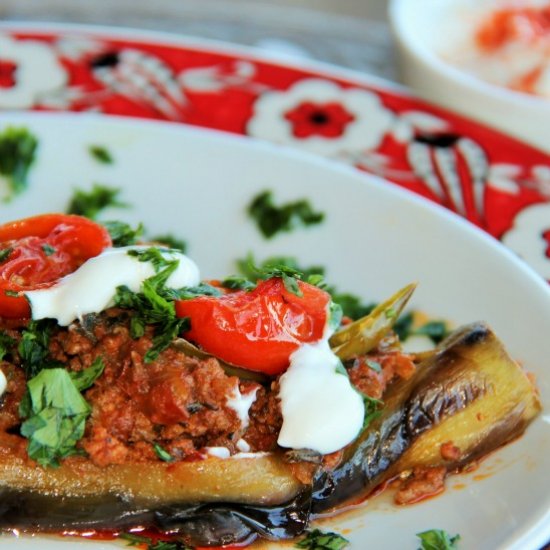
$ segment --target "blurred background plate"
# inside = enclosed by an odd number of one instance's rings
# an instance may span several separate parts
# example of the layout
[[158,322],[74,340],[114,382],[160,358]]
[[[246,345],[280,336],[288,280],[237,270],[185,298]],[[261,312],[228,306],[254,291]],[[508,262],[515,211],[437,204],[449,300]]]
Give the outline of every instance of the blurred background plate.
[[[411,96],[405,88],[373,76],[289,53],[284,58],[259,50],[172,34],[111,28],[7,22],[0,25],[0,109],[64,111],[144,118],[217,129],[273,142],[318,154],[379,176],[454,211],[502,241],[545,278],[550,280],[550,158],[544,153],[503,134]],[[330,19],[336,29],[339,18]]]

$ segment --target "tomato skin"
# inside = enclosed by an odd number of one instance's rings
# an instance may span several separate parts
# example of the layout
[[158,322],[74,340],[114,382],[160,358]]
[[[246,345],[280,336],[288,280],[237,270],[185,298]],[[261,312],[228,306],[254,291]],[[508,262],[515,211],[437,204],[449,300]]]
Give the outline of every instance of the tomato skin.
[[303,282],[298,282],[302,297],[287,291],[281,278],[272,278],[258,283],[253,291],[238,291],[219,297],[204,296],[176,302],[176,312],[178,316],[191,318],[191,328],[184,336],[199,345],[206,351],[232,364],[271,375],[279,374],[288,368],[290,355],[303,343],[314,342],[322,338],[327,321],[330,300],[330,296],[321,289]]
[[[74,215],[56,214],[45,214],[11,222],[0,226],[0,250],[13,249],[7,258],[0,265],[0,316],[7,318],[29,318],[31,309],[23,294],[26,291],[50,287],[60,278],[74,271],[86,260],[97,255],[112,244],[108,231],[102,226],[86,218]],[[18,293],[14,297],[5,293]]]

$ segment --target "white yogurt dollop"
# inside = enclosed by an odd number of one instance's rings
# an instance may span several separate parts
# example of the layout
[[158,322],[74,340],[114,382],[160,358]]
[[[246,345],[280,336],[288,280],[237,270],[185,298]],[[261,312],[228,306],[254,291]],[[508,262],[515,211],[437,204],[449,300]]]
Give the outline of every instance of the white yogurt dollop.
[[290,366],[280,379],[280,396],[283,424],[278,439],[278,444],[283,447],[298,449],[309,449],[325,454],[339,450],[355,439],[362,427],[365,409],[362,397],[352,386],[347,376],[336,372],[339,361],[338,357],[331,351],[327,337],[313,344],[304,344],[290,356]]
[[0,370],[0,396],[2,396],[6,390],[7,386],[7,380],[2,370]]
[[[128,246],[130,247],[110,248],[105,250],[99,255],[88,260],[75,271],[59,280],[56,285],[46,289],[30,291],[25,293],[31,305],[32,319],[54,318],[60,325],[65,326],[87,314],[100,312],[113,305],[117,286],[126,285],[131,291],[138,292],[143,281],[156,273],[150,261],[140,261],[137,257],[127,254],[131,250],[147,250],[148,246]],[[165,283],[168,288],[178,288],[197,285],[200,281],[199,267],[189,258],[178,251],[162,251],[162,256],[169,260],[179,260],[178,266]]]

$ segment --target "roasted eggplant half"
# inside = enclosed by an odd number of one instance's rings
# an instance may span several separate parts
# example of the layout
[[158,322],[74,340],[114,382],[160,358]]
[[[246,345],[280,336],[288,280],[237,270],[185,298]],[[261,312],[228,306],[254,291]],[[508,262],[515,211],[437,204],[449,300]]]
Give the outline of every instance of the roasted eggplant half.
[[[356,440],[345,448],[342,461],[330,471],[314,463],[313,483],[300,482],[295,466],[285,453],[261,453],[226,459],[212,458],[190,462],[94,466],[81,457],[68,458],[57,468],[42,468],[31,461],[13,457],[7,444],[0,451],[0,528],[39,531],[53,531],[95,529],[123,530],[140,526],[177,534],[190,544],[213,546],[241,541],[256,535],[270,539],[292,538],[302,533],[314,516],[366,497],[381,484],[416,466],[444,466],[450,470],[456,470],[517,437],[541,409],[534,386],[518,364],[511,359],[494,333],[484,324],[476,323],[457,330],[420,364],[411,378],[392,384],[385,396],[380,416],[366,427]],[[441,446],[450,440],[460,452],[452,459],[442,457]]]

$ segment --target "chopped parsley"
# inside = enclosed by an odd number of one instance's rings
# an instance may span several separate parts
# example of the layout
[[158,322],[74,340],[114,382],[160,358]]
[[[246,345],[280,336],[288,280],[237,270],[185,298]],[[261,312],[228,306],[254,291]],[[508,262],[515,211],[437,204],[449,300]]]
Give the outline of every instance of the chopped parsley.
[[7,248],[0,250],[0,263],[2,263],[7,260],[8,260],[13,251],[13,248],[9,247],[11,248]]
[[104,371],[105,366],[101,358],[96,358],[92,364],[87,368],[80,371],[74,371],[70,372],[71,379],[78,390],[82,391],[90,387]]
[[304,199],[277,206],[273,203],[272,191],[265,191],[254,197],[248,208],[248,214],[256,223],[260,231],[266,238],[270,238],[280,232],[289,232],[302,225],[306,226],[321,223],[324,218],[324,213],[314,211],[309,202]]
[[172,462],[174,459],[163,447],[156,443],[154,443],[153,446],[155,452],[160,459],[166,462]]
[[308,532],[304,538],[295,544],[295,548],[310,550],[341,550],[345,548],[349,545],[349,541],[341,535],[333,532],[323,532],[319,529],[315,529]]
[[362,431],[371,424],[370,423],[377,419],[381,414],[381,410],[384,404],[381,400],[370,397],[365,394],[361,394],[363,399],[365,409],[365,413],[364,417]]
[[35,159],[36,151],[38,144],[37,138],[27,129],[23,127],[7,127],[4,131],[0,133],[0,174],[5,177],[9,186],[10,194],[5,198],[8,200],[19,194],[26,189],[28,182],[28,174]]
[[419,550],[457,550],[458,548],[457,544],[460,539],[460,535],[450,536],[446,531],[437,529],[432,529],[417,534],[416,536],[420,538],[421,542],[421,546]]
[[58,362],[54,361],[50,358],[49,351],[49,345],[51,333],[57,325],[56,321],[52,319],[43,319],[45,320],[31,321],[22,332],[22,336],[18,346],[18,351],[21,358],[23,368],[26,374],[27,378],[34,378],[42,369],[62,366]]
[[106,221],[101,223],[106,228],[110,235],[114,247],[122,247],[136,244],[143,233],[143,226],[141,223],[134,229],[127,223],[119,221]]
[[193,548],[180,541],[154,541],[149,537],[144,536],[131,533],[119,533],[118,538],[128,541],[128,546],[139,546],[146,545],[146,550],[193,550]]
[[46,256],[50,256],[55,253],[56,249],[50,245],[48,244],[43,244],[41,247]]
[[156,272],[154,276],[144,280],[141,286],[140,292],[134,292],[125,286],[118,286],[115,298],[115,305],[122,308],[133,310],[130,325],[130,331],[133,338],[138,338],[144,335],[147,326],[151,325],[155,327],[152,346],[145,355],[144,359],[147,364],[156,359],[184,329],[188,323],[188,318],[177,318],[175,311],[174,300],[177,296],[174,292],[166,288],[166,282],[170,276],[177,268],[179,260],[164,257],[161,250],[153,247],[142,250],[134,250],[128,251],[129,255],[136,257],[141,261],[151,262]]
[[16,341],[4,331],[0,331],[0,361],[2,361],[11,351]]
[[97,161],[104,164],[112,164],[114,161],[113,157],[109,150],[105,147],[100,145],[89,145],[88,151],[93,158]]
[[396,322],[393,329],[401,341],[403,342],[412,336],[419,335],[424,335],[431,339],[435,345],[439,344],[449,333],[449,327],[445,321],[437,320],[429,321],[422,325],[416,328],[414,326],[414,312],[409,312],[400,317]]
[[187,247],[187,243],[183,240],[176,237],[170,234],[164,234],[152,237],[149,240],[153,242],[158,243],[171,249],[177,250],[185,254]]
[[20,404],[19,411],[21,418],[26,419],[21,426],[21,434],[28,439],[27,455],[45,467],[59,467],[59,460],[83,452],[76,447],[77,442],[83,437],[86,420],[92,410],[80,392],[90,386],[103,371],[103,362],[97,359],[91,366],[78,373],[71,373],[63,368],[55,368],[43,369],[27,382],[27,391]]
[[67,213],[79,215],[95,220],[100,212],[109,207],[126,207],[127,205],[117,200],[121,190],[117,188],[108,187],[100,184],[95,183],[90,191],[85,191],[81,189],[76,189],[67,209]]

